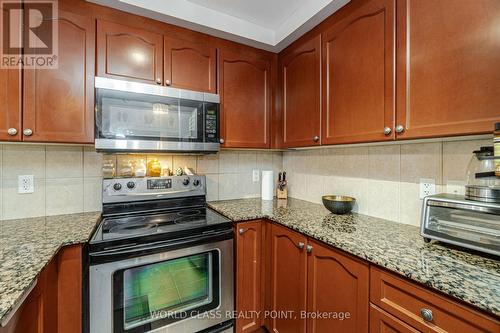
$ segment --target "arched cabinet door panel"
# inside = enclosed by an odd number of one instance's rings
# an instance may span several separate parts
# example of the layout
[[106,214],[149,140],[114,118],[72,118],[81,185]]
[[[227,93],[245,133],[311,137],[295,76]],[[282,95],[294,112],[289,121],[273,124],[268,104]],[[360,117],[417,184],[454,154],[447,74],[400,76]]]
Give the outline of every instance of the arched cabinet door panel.
[[106,21],[97,20],[97,75],[103,77],[107,77],[153,84],[163,84],[163,35]]
[[207,43],[198,43],[171,38],[164,36],[164,76],[165,80],[164,85],[179,88],[212,93],[216,93],[216,48],[211,46]]
[[95,24],[91,17],[86,17],[63,11],[59,11],[57,19],[58,29],[58,69],[24,69],[23,118],[23,141],[75,143],[94,143],[94,62]]
[[221,137],[224,141],[223,147],[244,148],[270,148],[270,140],[271,85],[270,61],[251,54],[233,52],[221,49],[219,59],[219,84],[221,99]]

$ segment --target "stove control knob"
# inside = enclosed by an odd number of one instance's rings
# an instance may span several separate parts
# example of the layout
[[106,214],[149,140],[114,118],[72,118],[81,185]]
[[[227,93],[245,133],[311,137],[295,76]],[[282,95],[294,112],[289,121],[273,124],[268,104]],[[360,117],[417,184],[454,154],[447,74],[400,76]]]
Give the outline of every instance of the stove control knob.
[[200,185],[200,180],[196,179],[193,181],[193,185],[196,187]]
[[133,181],[129,181],[127,184],[127,188],[130,189],[134,189],[136,185]]
[[122,187],[123,186],[119,183],[115,183],[113,186],[113,189],[116,191],[120,191]]
[[185,178],[182,182],[183,185],[185,186],[189,185],[190,181],[190,179],[189,178]]

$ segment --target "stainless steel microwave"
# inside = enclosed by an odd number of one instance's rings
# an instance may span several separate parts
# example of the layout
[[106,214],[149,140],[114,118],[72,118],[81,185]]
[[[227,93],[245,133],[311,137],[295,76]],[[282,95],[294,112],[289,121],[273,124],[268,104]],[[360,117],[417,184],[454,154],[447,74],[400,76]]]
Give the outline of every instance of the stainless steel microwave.
[[95,146],[98,151],[119,152],[167,152],[214,153],[220,150],[220,126],[219,95],[161,86],[106,78],[96,76],[95,80],[96,96],[96,115],[95,119],[96,131]]

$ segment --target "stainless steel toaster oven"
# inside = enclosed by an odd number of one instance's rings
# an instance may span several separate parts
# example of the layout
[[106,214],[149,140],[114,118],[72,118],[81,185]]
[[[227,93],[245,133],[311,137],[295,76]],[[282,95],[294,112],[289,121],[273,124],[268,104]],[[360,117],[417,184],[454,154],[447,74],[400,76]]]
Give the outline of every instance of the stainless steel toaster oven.
[[423,204],[421,226],[421,234],[426,241],[435,240],[483,252],[495,255],[500,256],[500,204],[468,200],[464,196],[447,194],[432,195],[425,198]]

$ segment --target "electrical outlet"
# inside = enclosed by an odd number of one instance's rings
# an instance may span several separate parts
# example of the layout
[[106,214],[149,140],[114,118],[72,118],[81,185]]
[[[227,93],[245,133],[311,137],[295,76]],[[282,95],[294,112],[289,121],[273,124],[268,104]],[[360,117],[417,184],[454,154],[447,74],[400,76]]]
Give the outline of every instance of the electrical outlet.
[[32,175],[19,175],[18,178],[18,193],[33,193],[34,191],[34,176]]
[[433,179],[420,179],[420,199],[422,199],[427,196],[436,194],[436,189],[435,180]]
[[253,182],[259,182],[260,178],[260,175],[259,170],[253,170],[253,174],[252,176]]

